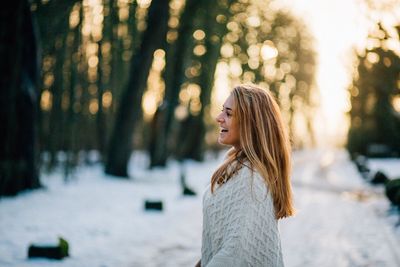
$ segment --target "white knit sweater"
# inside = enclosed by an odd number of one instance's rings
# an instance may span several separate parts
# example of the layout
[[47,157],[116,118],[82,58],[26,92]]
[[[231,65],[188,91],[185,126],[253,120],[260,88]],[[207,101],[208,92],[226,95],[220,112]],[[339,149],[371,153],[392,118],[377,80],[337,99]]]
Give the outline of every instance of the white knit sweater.
[[261,177],[257,172],[252,172],[248,167],[243,167],[230,179],[222,185],[215,188],[213,195],[208,187],[203,198],[203,227],[202,248],[201,267],[240,267],[244,266],[261,267],[282,267],[283,263],[280,239],[277,220],[275,219],[272,198],[266,186]]

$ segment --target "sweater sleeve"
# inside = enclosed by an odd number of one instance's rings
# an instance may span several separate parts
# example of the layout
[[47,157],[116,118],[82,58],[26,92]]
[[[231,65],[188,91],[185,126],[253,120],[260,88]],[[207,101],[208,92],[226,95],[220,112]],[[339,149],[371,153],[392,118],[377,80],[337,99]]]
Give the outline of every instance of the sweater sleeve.
[[[219,251],[215,254],[206,267],[222,267],[233,266],[237,267],[248,266],[282,266],[279,262],[280,256],[280,243],[278,230],[271,198],[267,191],[265,184],[259,174],[255,173],[252,177],[242,177],[231,187],[231,191],[227,196],[228,199],[226,204],[227,214],[223,237],[221,241],[222,245]],[[248,171],[243,174],[248,176],[250,172]]]

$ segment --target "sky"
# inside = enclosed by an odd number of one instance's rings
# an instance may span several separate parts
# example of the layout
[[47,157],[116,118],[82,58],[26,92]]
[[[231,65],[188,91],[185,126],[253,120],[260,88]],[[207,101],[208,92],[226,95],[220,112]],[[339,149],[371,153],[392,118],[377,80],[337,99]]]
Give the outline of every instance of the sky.
[[353,48],[357,46],[361,46],[365,41],[368,34],[368,23],[365,17],[365,11],[358,0],[283,0],[284,4],[294,11],[294,13],[301,17],[308,26],[315,39],[315,49],[317,53],[317,62],[316,84],[320,93],[320,105],[315,124],[319,145],[342,145],[345,141],[348,128],[348,119],[345,114],[350,108],[349,99],[347,89],[352,77],[351,69],[353,57]]

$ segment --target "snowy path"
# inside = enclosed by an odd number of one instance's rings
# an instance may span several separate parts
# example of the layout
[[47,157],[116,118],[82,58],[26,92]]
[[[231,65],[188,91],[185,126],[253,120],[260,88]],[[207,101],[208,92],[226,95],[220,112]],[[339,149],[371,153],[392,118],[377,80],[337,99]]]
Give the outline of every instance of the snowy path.
[[[21,267],[55,266],[72,267],[175,267],[193,266],[200,254],[201,238],[201,195],[220,159],[211,158],[204,163],[187,162],[188,184],[198,192],[199,196],[192,198],[180,196],[179,179],[179,166],[173,161],[167,170],[160,169],[151,172],[145,169],[146,159],[139,155],[133,159],[131,170],[135,177],[130,180],[116,180],[105,176],[99,167],[84,168],[78,172],[76,180],[64,186],[57,174],[44,180],[49,189],[22,194],[18,198],[0,199],[0,266]],[[286,267],[364,267],[368,266],[391,267],[400,266],[400,234],[386,214],[389,206],[380,189],[371,187],[362,180],[343,151],[333,152],[317,150],[296,152],[294,159],[293,181],[296,206],[298,210],[296,217],[283,220],[280,224],[284,257]],[[70,243],[70,257],[62,261],[26,260],[28,243],[55,239],[59,235],[64,236]],[[143,200],[150,198],[164,200],[165,211],[161,213],[147,213],[143,211]]]
[[282,244],[284,249],[286,266],[290,267],[311,266],[350,266],[355,267],[368,266],[393,267],[400,266],[400,248],[398,240],[393,234],[393,228],[378,215],[384,215],[385,211],[376,211],[373,204],[380,203],[380,207],[387,202],[382,195],[362,181],[355,169],[348,159],[346,154],[342,153],[322,152],[308,153],[295,159],[293,180],[296,206],[299,213],[293,218],[281,221]]

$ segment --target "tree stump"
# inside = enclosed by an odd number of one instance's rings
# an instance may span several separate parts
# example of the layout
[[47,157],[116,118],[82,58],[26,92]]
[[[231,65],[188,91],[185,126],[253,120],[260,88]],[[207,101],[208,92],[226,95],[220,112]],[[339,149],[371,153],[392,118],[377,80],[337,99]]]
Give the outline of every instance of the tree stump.
[[69,256],[68,252],[69,248],[68,242],[64,239],[60,237],[58,245],[50,246],[38,245],[32,244],[29,246],[28,253],[28,258],[45,258],[61,260],[62,259]]

